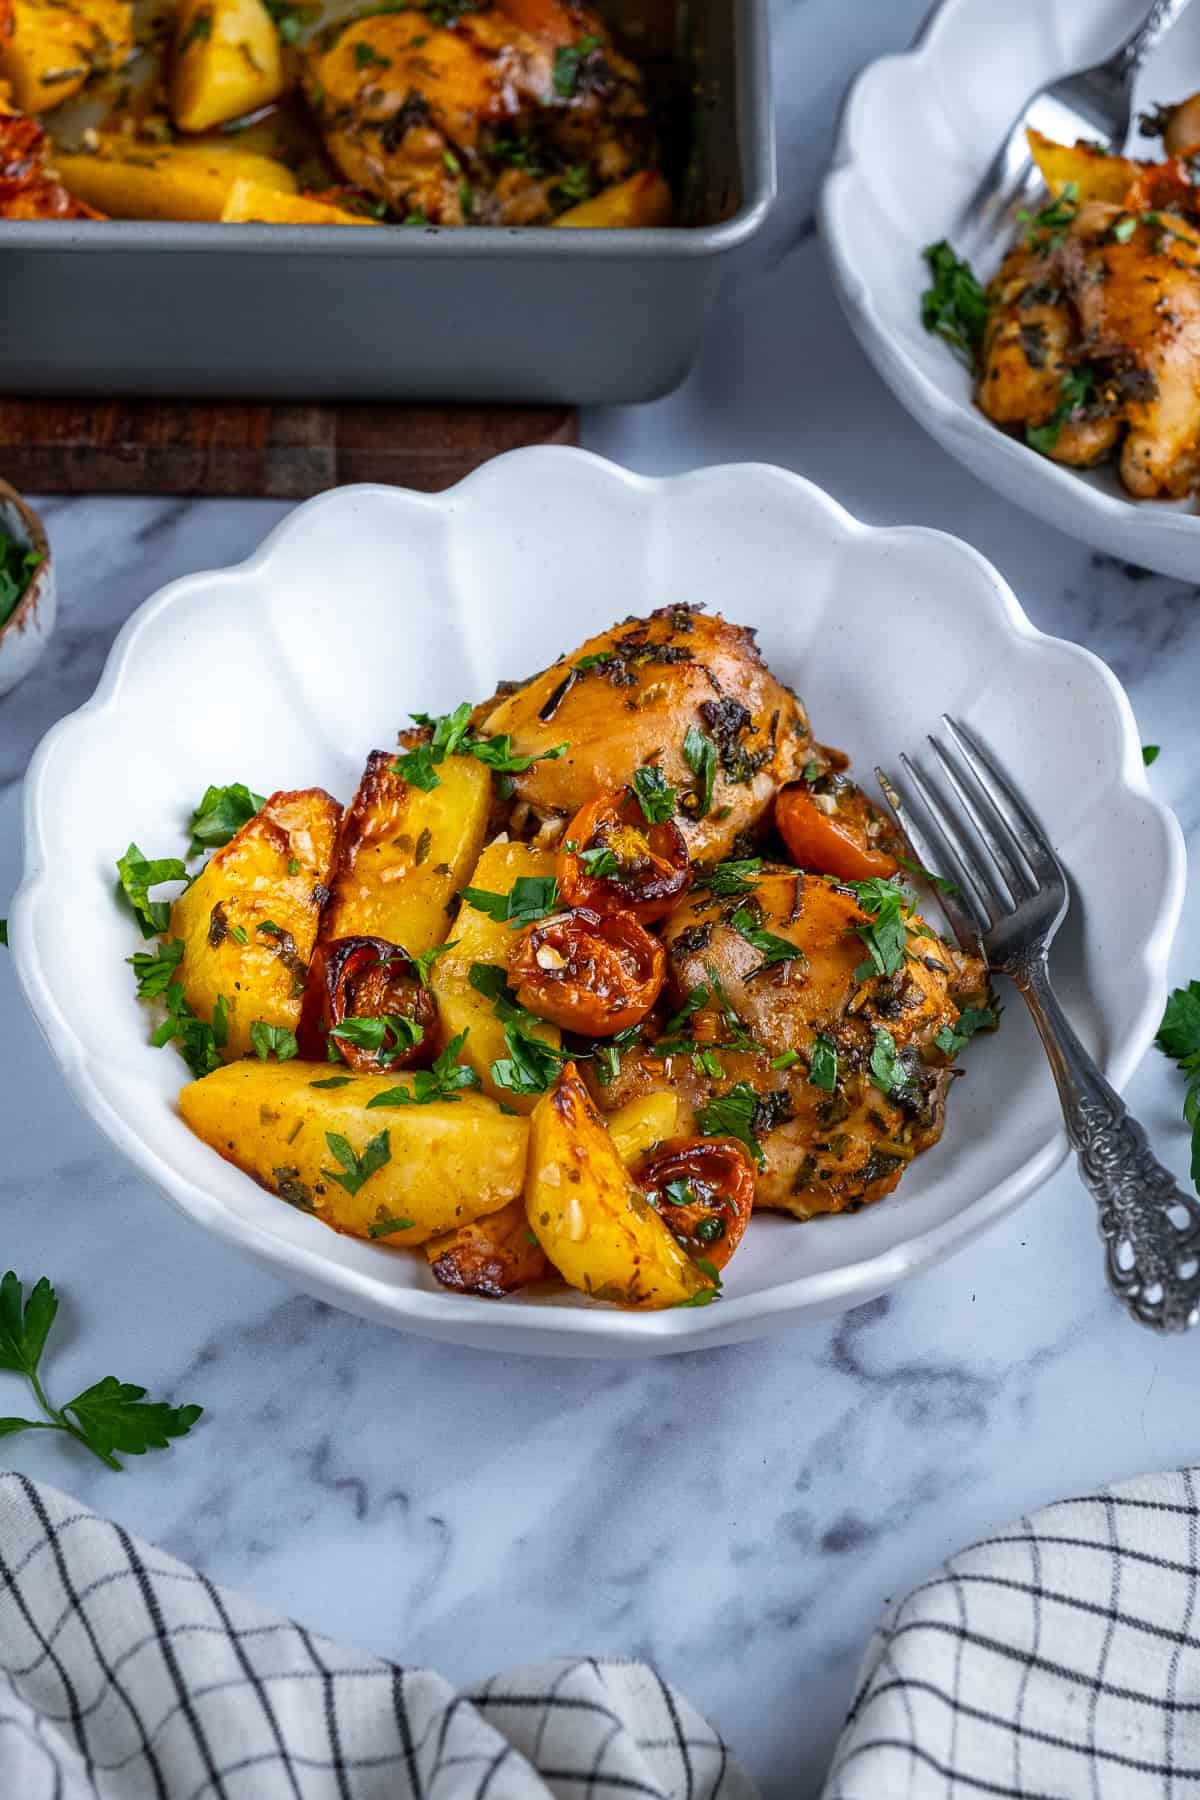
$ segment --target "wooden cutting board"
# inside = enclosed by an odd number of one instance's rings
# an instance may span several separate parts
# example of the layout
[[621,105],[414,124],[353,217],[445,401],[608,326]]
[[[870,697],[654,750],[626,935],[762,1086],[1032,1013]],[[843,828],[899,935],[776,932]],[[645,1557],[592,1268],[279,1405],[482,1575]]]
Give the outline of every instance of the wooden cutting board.
[[149,399],[128,401],[39,399],[0,400],[0,475],[23,492],[235,496],[302,499],[343,483],[369,481],[433,491],[449,486],[492,457],[520,446],[576,443],[578,414],[570,407],[362,404],[291,404]]

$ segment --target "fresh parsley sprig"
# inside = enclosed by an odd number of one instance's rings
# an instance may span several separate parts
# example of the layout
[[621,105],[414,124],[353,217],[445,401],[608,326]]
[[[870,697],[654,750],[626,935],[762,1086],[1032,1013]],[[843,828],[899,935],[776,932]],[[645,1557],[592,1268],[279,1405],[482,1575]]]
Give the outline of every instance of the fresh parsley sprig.
[[933,281],[921,296],[921,319],[925,330],[946,340],[971,368],[975,365],[982,343],[988,315],[988,302],[986,293],[967,262],[958,258],[946,240],[927,246],[923,253]]
[[205,851],[221,847],[230,842],[237,832],[265,806],[265,797],[254,793],[243,783],[234,783],[221,787],[210,785],[192,814],[190,823],[191,837],[188,855],[192,859]]
[[419,713],[410,715],[416,724],[430,729],[432,737],[399,757],[392,767],[408,784],[429,792],[441,784],[437,769],[449,755],[471,756],[499,774],[523,773],[540,761],[561,759],[570,746],[565,742],[535,755],[514,754],[509,733],[481,739],[471,729],[470,720],[473,709],[469,702],[462,702],[452,713],[436,716]]
[[329,1038],[371,1051],[381,1066],[386,1067],[400,1055],[420,1045],[424,1039],[424,1027],[416,1020],[404,1014],[374,1016],[347,1016],[329,1031]]
[[505,970],[498,965],[476,962],[470,968],[468,978],[470,985],[491,1001],[496,1015],[503,1025],[508,1057],[494,1060],[489,1071],[496,1086],[521,1095],[542,1094],[553,1084],[563,1063],[570,1059],[568,1054],[547,1043],[539,1034],[539,1028],[544,1029],[543,1022],[518,1003],[508,984]]
[[860,981],[875,975],[886,976],[896,973],[904,963],[908,931],[907,920],[912,907],[910,897],[892,881],[877,877],[864,881],[842,883],[855,895],[861,909],[868,917],[868,923],[854,928],[868,949],[870,959],[855,969],[855,978]]
[[474,1069],[458,1063],[458,1057],[467,1039],[468,1030],[464,1029],[451,1040],[434,1062],[431,1070],[416,1070],[411,1075],[411,1087],[397,1086],[375,1095],[367,1103],[367,1109],[387,1107],[429,1104],[439,1100],[456,1101],[460,1098],[458,1090],[477,1087],[480,1079]]
[[468,886],[459,891],[459,898],[497,922],[507,922],[514,929],[536,921],[559,909],[558,881],[554,877],[522,876],[515,880],[513,887],[507,895]]
[[1191,1179],[1200,1192],[1200,981],[1193,980],[1184,988],[1174,990],[1170,996],[1156,1039],[1159,1049],[1174,1061],[1187,1080],[1182,1116],[1191,1129]]
[[120,891],[137,918],[144,939],[165,933],[169,926],[171,902],[150,899],[150,889],[169,882],[189,879],[184,862],[178,858],[148,859],[133,841],[116,864]]
[[106,1376],[58,1408],[51,1403],[41,1382],[40,1363],[58,1308],[57,1294],[45,1276],[36,1282],[26,1300],[18,1275],[10,1269],[0,1281],[0,1368],[25,1376],[45,1418],[0,1417],[0,1436],[10,1436],[29,1430],[57,1430],[74,1439],[114,1471],[124,1467],[115,1454],[140,1455],[151,1449],[167,1449],[170,1439],[186,1435],[204,1411],[194,1403],[177,1407],[145,1400],[146,1389]]

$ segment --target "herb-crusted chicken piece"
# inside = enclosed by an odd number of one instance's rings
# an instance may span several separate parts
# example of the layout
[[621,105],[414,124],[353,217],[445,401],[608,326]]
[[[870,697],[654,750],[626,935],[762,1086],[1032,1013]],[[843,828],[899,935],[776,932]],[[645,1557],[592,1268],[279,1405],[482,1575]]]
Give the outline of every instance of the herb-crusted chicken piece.
[[541,756],[565,739],[567,753],[514,776],[515,793],[552,832],[599,793],[624,787],[640,768],[654,767],[679,797],[678,823],[693,859],[727,855],[739,833],[756,828],[772,806],[777,789],[800,775],[810,752],[809,722],[801,702],[767,669],[749,629],[680,605],[622,624],[595,637],[502,700],[485,717],[482,730],[512,735],[514,751]]
[[670,1002],[679,1009],[657,1038],[626,1058],[606,1088],[592,1075],[601,1107],[623,1105],[638,1092],[669,1083],[680,1092],[680,1131],[728,1132],[750,1142],[759,1164],[756,1205],[803,1217],[858,1208],[890,1193],[913,1158],[940,1138],[953,1055],[969,1031],[990,1023],[983,966],[933,935],[900,888],[882,880],[845,886],[797,870],[741,863],[712,873],[665,923]]
[[604,26],[582,7],[549,0],[486,0],[484,4],[434,14],[421,7],[395,7],[331,26],[317,36],[305,54],[305,92],[321,127],[329,154],[347,180],[384,202],[398,218],[440,224],[545,222],[598,187],[619,181],[636,167],[645,114],[640,73],[614,50]]

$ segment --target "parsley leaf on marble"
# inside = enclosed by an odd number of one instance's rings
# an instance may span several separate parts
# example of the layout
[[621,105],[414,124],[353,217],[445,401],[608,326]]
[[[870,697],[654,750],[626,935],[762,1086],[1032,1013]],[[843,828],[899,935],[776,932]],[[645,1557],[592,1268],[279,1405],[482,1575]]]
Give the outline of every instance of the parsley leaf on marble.
[[58,1298],[48,1279],[42,1276],[26,1298],[18,1275],[10,1269],[0,1281],[0,1368],[25,1377],[45,1418],[0,1417],[0,1438],[29,1430],[57,1430],[75,1439],[114,1471],[123,1468],[115,1453],[134,1454],[168,1447],[170,1438],[186,1435],[204,1410],[198,1405],[173,1406],[145,1400],[146,1389],[106,1376],[58,1408],[50,1402],[42,1384],[39,1365],[58,1309]]
[[1191,1177],[1200,1192],[1200,981],[1192,980],[1186,988],[1176,989],[1170,996],[1156,1039],[1158,1047],[1175,1062],[1188,1081],[1182,1115],[1192,1131],[1191,1152]]

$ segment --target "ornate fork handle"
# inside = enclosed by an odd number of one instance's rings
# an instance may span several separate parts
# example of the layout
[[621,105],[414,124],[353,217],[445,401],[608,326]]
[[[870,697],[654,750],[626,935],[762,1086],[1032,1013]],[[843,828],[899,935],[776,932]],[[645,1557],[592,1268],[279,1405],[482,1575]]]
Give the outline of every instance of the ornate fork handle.
[[1137,70],[1187,7],[1191,0],[1156,0],[1143,24],[1134,31],[1111,58],[1109,66],[1123,75]]
[[1044,952],[1007,971],[1022,991],[1046,1048],[1061,1100],[1068,1136],[1077,1154],[1081,1175],[1097,1203],[1099,1229],[1106,1246],[1109,1283],[1132,1317],[1160,1331],[1182,1331],[1200,1319],[1200,1203],[1180,1187],[1149,1150],[1145,1133],[1101,1074],[1071,1026],[1052,991]]

